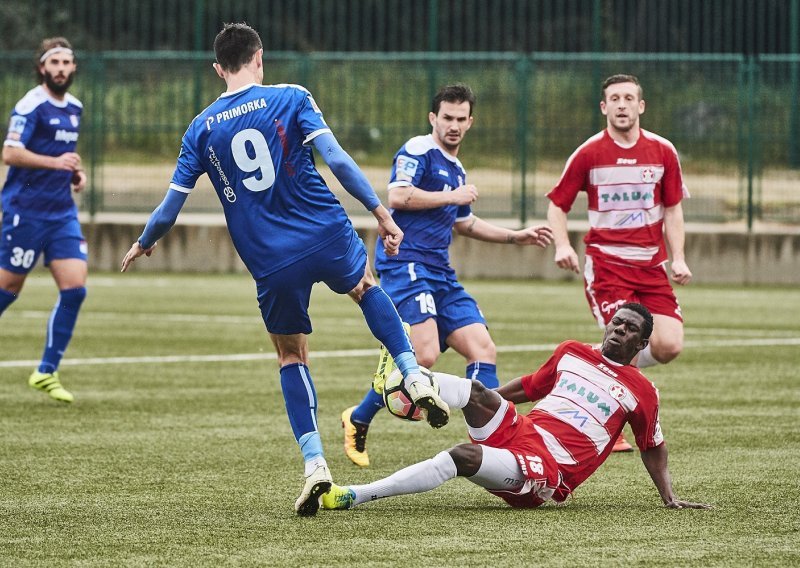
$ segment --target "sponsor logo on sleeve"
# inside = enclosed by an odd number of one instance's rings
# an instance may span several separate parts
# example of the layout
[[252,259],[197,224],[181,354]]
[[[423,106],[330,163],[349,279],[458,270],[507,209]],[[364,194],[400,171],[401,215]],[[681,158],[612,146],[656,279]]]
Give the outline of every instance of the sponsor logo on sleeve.
[[[19,140],[21,135],[24,131],[27,121],[27,119],[23,116],[12,116],[10,122],[8,132],[8,139]],[[15,135],[12,138],[12,134]]]
[[419,165],[419,161],[410,157],[401,155],[397,157],[395,177],[397,181],[412,181]]

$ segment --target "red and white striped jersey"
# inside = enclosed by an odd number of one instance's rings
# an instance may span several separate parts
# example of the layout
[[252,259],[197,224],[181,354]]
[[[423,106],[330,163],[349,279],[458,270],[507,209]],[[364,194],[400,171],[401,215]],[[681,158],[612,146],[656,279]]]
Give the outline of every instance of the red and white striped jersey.
[[569,212],[579,191],[587,192],[589,220],[591,227],[584,240],[587,246],[587,254],[604,257],[610,261],[649,267],[658,265],[667,260],[663,231],[664,209],[678,204],[689,193],[684,183],[676,149],[668,140],[641,128],[639,138],[633,146],[626,148],[615,142],[606,129],[588,139],[569,157],[559,182],[547,195],[552,202],[565,212]]
[[528,415],[562,472],[564,484],[574,489],[593,473],[608,457],[618,436],[626,423],[630,423],[639,449],[643,451],[664,443],[658,417],[659,400],[657,388],[635,367],[616,363],[604,357],[597,347],[575,341],[566,341],[558,346],[551,357],[533,374],[522,377],[523,388],[530,399],[538,402]]

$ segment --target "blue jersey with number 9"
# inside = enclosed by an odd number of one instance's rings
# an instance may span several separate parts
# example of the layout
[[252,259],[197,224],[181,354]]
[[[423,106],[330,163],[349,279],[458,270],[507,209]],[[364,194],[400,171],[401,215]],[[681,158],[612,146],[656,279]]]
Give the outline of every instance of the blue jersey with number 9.
[[183,138],[179,159],[169,188],[187,193],[193,189],[199,176],[207,173],[223,206],[227,224],[235,247],[254,278],[261,278],[319,250],[352,229],[346,213],[315,167],[312,149],[308,144],[318,135],[330,131],[311,94],[299,85],[253,85],[222,95],[192,121]]

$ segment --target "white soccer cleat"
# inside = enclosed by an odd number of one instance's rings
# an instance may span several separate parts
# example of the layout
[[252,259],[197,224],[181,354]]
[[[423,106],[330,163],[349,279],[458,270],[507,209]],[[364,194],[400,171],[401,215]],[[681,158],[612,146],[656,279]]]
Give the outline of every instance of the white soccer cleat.
[[427,421],[432,428],[440,428],[446,425],[449,421],[450,411],[448,404],[439,396],[435,389],[428,384],[424,377],[417,378],[413,375],[409,375],[405,380],[406,389],[414,404],[425,411]]
[[332,477],[328,468],[326,465],[319,465],[310,475],[306,477],[303,489],[295,504],[295,510],[298,515],[303,516],[312,516],[316,514],[320,505],[319,501],[321,496],[325,493],[329,491],[332,485]]

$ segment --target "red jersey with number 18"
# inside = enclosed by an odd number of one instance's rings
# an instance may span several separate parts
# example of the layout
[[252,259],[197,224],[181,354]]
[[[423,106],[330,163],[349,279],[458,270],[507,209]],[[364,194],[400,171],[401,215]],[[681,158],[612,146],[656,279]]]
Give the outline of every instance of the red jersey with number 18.
[[564,212],[569,212],[579,191],[587,192],[589,220],[591,227],[584,240],[587,246],[587,254],[603,257],[610,261],[646,267],[656,266],[667,260],[663,234],[664,209],[678,204],[688,193],[684,183],[676,149],[668,140],[641,128],[639,140],[630,147],[622,147],[604,130],[589,139],[572,154],[558,183],[546,196]]
[[533,374],[522,377],[522,385],[529,398],[538,402],[528,415],[558,466],[567,487],[574,489],[587,478],[605,461],[626,422],[631,424],[639,449],[643,451],[664,443],[658,417],[659,398],[657,388],[635,367],[616,363],[604,357],[598,348],[575,341],[566,341],[557,347],[553,355]]

